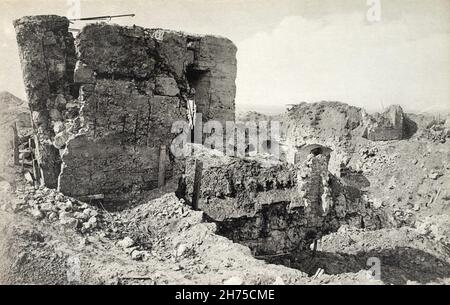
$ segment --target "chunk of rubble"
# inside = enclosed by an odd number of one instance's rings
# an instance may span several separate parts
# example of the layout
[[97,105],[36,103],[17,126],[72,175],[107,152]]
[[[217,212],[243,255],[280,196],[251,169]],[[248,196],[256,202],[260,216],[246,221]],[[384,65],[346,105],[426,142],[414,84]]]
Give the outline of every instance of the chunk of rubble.
[[134,244],[134,240],[129,237],[125,237],[125,238],[121,240],[118,242],[117,243],[118,246],[124,248],[129,248],[133,246]]

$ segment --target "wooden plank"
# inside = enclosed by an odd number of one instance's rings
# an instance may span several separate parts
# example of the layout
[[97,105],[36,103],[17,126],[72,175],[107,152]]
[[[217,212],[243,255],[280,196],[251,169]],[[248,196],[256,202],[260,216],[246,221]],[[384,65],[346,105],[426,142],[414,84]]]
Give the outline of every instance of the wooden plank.
[[202,175],[203,165],[202,161],[198,160],[195,160],[195,165],[194,163],[195,168],[194,181],[193,185],[192,204],[192,208],[195,210],[199,210],[199,199],[201,188],[201,183]]
[[38,176],[35,176],[37,187],[44,185],[44,181],[43,176],[44,178],[43,172],[39,164],[40,156],[38,137],[35,133],[33,138],[29,140],[29,146],[32,152],[33,167],[36,169],[36,175]]
[[165,182],[165,172],[166,154],[166,146],[164,145],[163,144],[160,148],[159,160],[158,179],[158,187],[160,187],[164,186]]
[[315,257],[316,256],[317,248],[317,244],[318,240],[316,238],[314,241],[313,248],[312,257]]
[[37,160],[33,159],[33,173],[35,188],[38,188],[40,185],[40,173],[38,164]]
[[19,158],[19,140],[17,128],[17,122],[16,122],[12,125],[13,133],[13,147],[14,161],[14,165],[20,165]]
[[93,195],[88,195],[80,197],[80,200],[85,202],[89,202],[95,200],[101,200],[105,199],[105,195],[103,194],[95,194]]

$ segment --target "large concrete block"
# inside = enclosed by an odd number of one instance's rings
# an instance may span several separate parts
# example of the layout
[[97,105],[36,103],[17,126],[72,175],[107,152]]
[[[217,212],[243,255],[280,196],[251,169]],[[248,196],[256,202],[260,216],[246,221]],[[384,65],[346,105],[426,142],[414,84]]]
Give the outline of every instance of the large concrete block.
[[[187,99],[194,99],[200,111],[205,113],[206,118],[219,120],[234,119],[234,108],[236,65],[236,48],[228,39],[218,37],[189,35],[181,32],[159,29],[146,29],[138,26],[128,27],[105,23],[89,24],[82,29],[75,40],[68,30],[69,22],[65,17],[51,16],[35,16],[18,19],[15,24],[29,104],[42,147],[51,147],[51,149],[43,149],[41,161],[47,186],[60,188],[65,193],[76,196],[104,193],[109,200],[129,198],[131,193],[156,187],[161,146],[169,147],[176,134],[171,133],[172,124],[177,121],[187,121]],[[166,166],[167,176],[170,177],[174,161],[167,150]],[[202,75],[202,80],[198,79],[194,70]],[[192,96],[193,89],[199,93]]]

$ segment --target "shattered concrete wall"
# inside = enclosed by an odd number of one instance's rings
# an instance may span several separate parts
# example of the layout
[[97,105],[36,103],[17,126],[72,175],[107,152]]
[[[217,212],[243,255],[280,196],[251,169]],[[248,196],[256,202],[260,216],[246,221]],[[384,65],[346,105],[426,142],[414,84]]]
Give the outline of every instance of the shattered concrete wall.
[[345,186],[328,171],[328,157],[324,155],[315,156],[311,154],[305,162],[294,165],[269,158],[260,157],[240,158],[226,156],[217,151],[196,147],[195,152],[187,161],[185,178],[183,182],[184,190],[184,197],[188,200],[193,197],[195,172],[195,160],[201,160],[203,164],[199,193],[198,208],[214,221],[219,223],[219,232],[226,237],[250,247],[256,255],[285,253],[298,249],[307,249],[314,240],[329,232],[337,230],[341,224],[348,223],[360,227],[363,218],[367,227],[379,227],[375,216],[366,207],[362,200],[359,190]]
[[365,118],[367,115],[363,109],[338,102],[324,102],[315,103],[301,103],[292,107],[288,112],[285,122],[285,126],[284,143],[290,157],[288,161],[292,163],[303,162],[310,151],[316,147],[321,147],[329,152],[330,158],[329,170],[335,175],[340,176],[340,172],[342,165],[346,166],[355,150],[355,139],[360,138],[364,132],[365,128]]
[[52,145],[55,135],[52,124],[62,119],[62,115],[65,111],[65,98],[71,99],[73,94],[71,85],[73,78],[73,73],[76,61],[75,56],[74,40],[68,29],[70,23],[67,19],[55,16],[49,16],[45,18],[28,17],[15,21],[14,25],[16,29],[25,88],[28,96],[28,104],[32,114],[32,119],[40,144],[40,164],[43,176],[48,186],[53,188],[57,186],[58,175],[61,165],[58,148]]
[[105,24],[90,24],[84,27],[75,40],[68,30],[69,22],[66,18],[57,16],[31,16],[14,21],[21,60],[24,80],[30,108],[33,114],[33,123],[38,135],[40,147],[40,164],[46,185],[74,197],[103,194],[108,201],[126,201],[134,194],[157,187],[159,150],[165,145],[167,152],[166,177],[173,175],[173,159],[168,149],[175,134],[170,134],[173,121],[187,121],[187,99],[195,99],[197,111],[202,113],[204,120],[214,119],[219,121],[234,120],[234,108],[236,65],[236,48],[230,40],[221,37],[188,35],[180,32]]
[[368,119],[369,121],[365,136],[368,139],[374,141],[380,141],[399,140],[403,139],[404,133],[404,115],[403,111],[401,107],[397,105],[392,105],[382,113],[376,113]]
[[321,147],[329,152],[330,158],[329,170],[335,175],[340,176],[341,169],[346,167],[363,138],[373,141],[401,140],[406,137],[407,117],[400,106],[396,105],[391,106],[383,113],[368,114],[364,109],[337,102],[328,102],[324,101],[316,103],[301,103],[292,107],[288,112],[285,121],[282,143],[288,157],[287,160],[292,163],[304,161],[307,154],[316,147]]

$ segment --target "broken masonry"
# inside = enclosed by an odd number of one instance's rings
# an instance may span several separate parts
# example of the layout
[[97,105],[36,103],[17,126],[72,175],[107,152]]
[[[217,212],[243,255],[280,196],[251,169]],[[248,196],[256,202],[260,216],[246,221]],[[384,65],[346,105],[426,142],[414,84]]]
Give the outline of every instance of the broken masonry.
[[[327,170],[335,152],[324,143],[309,145],[295,151],[293,162],[285,162],[260,156],[241,158],[222,155],[217,151],[193,143],[195,154],[182,160],[186,168],[180,170],[179,162],[168,148],[177,135],[170,132],[175,121],[197,120],[226,122],[235,120],[236,47],[229,39],[209,35],[201,36],[160,29],[148,29],[136,26],[126,27],[101,23],[86,25],[74,39],[69,30],[69,20],[63,17],[51,15],[25,17],[14,21],[27,96],[36,138],[36,155],[44,185],[81,200],[88,198],[100,198],[113,204],[129,202],[136,194],[161,187],[166,179],[181,177],[177,195],[188,201],[195,209],[202,210],[208,219],[217,223],[220,234],[248,246],[258,255],[284,253],[307,248],[322,235],[336,230],[344,223],[376,228],[380,226],[372,212],[366,210],[359,190],[348,186]],[[368,130],[368,137],[384,139],[391,136],[373,136],[386,128],[397,129],[403,122],[395,116],[393,124],[388,123]]]
[[172,122],[187,119],[188,99],[195,99],[197,112],[201,112],[204,120],[234,121],[235,112],[236,46],[229,40],[222,37],[189,35],[179,32],[157,29],[146,29],[138,26],[126,27],[102,23],[86,25],[75,39],[69,31],[69,19],[53,15],[24,17],[14,22],[28,101],[39,149],[39,162],[44,184],[51,188],[57,188],[63,193],[80,199],[101,194],[110,202],[126,202],[137,192],[158,188],[160,149],[165,148],[167,157],[163,175],[169,178],[174,176],[174,160],[168,148],[176,134],[171,134]]

